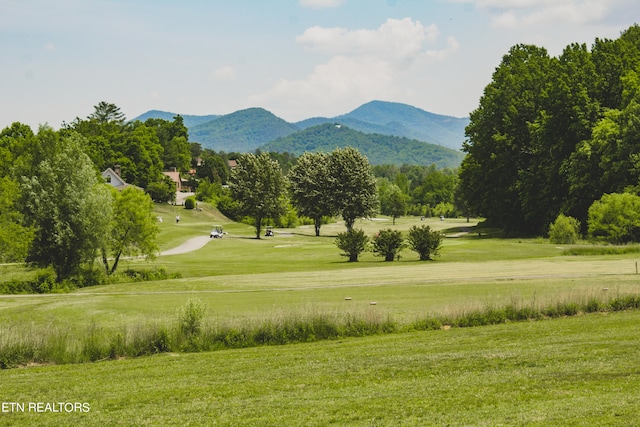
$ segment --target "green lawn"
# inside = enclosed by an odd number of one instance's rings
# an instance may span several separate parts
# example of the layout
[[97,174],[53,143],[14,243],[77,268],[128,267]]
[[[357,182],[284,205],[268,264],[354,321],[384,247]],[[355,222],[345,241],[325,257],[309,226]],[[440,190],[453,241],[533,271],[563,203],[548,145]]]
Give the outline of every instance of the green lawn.
[[[640,421],[639,376],[640,311],[462,329],[404,333],[301,344],[195,354],[172,354],[78,365],[44,366],[0,370],[0,406],[3,402],[89,402],[90,414],[0,413],[0,425],[244,425],[637,425]],[[123,260],[120,269],[163,269],[181,278],[151,282],[121,283],[80,289],[69,294],[0,295],[0,342],[22,336],[44,337],[53,329],[75,337],[97,328],[118,331],[138,325],[176,323],[178,310],[193,298],[205,305],[207,325],[236,325],[321,314],[389,318],[401,325],[433,315],[456,316],[475,310],[512,304],[535,306],[639,293],[640,283],[636,271],[637,253],[581,256],[563,255],[565,248],[540,239],[503,239],[486,232],[481,237],[465,219],[428,220],[412,217],[400,218],[394,226],[390,219],[362,220],[355,225],[371,235],[383,227],[406,231],[413,225],[427,224],[447,234],[440,256],[434,261],[420,262],[412,251],[404,250],[400,260],[388,263],[366,252],[358,263],[347,263],[334,244],[335,235],[344,229],[342,222],[324,225],[321,238],[313,236],[313,226],[277,231],[275,238],[254,239],[252,226],[233,223],[208,208],[190,211],[167,205],[158,207],[161,251],[174,247],[192,237],[207,235],[213,224],[223,224],[228,234],[224,239],[211,239],[204,248],[188,254],[159,257],[152,261]],[[5,278],[26,274],[17,266],[2,266]]]
[[325,342],[190,354],[167,354],[144,358],[77,365],[35,367],[0,371],[0,394],[5,402],[87,402],[90,406],[90,413],[0,413],[0,424],[5,425],[339,425],[384,425],[565,426],[569,425],[634,426],[640,422],[640,392],[639,311],[606,315],[589,315],[538,322],[518,323],[486,327],[397,334]]

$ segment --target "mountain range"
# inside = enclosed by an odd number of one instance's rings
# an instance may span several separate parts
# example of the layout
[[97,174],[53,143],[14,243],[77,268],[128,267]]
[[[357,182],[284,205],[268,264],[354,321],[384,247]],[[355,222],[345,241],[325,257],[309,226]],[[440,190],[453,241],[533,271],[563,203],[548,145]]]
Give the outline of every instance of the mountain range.
[[[187,129],[191,141],[200,143],[203,147],[226,152],[250,152],[260,149],[266,151],[288,151],[299,155],[305,151],[328,151],[348,145],[356,147],[367,156],[372,164],[388,163],[393,164],[436,164],[442,167],[455,167],[459,164],[463,156],[460,150],[465,137],[464,130],[470,118],[459,118],[431,113],[406,104],[381,101],[371,101],[346,114],[333,117],[314,117],[291,124],[262,108],[251,108],[224,115],[212,115],[200,116],[180,114]],[[143,121],[152,118],[171,120],[179,113],[152,110],[133,119]]]

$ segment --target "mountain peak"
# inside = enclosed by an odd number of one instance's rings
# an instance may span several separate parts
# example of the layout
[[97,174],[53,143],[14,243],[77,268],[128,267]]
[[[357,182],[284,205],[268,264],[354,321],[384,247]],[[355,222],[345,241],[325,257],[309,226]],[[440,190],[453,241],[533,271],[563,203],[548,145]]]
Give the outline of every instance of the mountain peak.
[[[377,134],[403,137],[442,146],[460,151],[465,138],[465,128],[469,122],[469,118],[458,118],[431,113],[416,107],[396,102],[374,100],[366,103],[346,114],[330,118],[318,117],[307,119],[293,124],[287,122],[262,107],[252,107],[221,116],[192,116],[182,115],[192,141],[201,143],[203,147],[221,151],[252,151],[264,144],[310,127],[325,123],[333,124],[339,123],[353,130],[368,134]],[[172,120],[176,114],[154,110],[136,118],[141,121],[154,117]]]

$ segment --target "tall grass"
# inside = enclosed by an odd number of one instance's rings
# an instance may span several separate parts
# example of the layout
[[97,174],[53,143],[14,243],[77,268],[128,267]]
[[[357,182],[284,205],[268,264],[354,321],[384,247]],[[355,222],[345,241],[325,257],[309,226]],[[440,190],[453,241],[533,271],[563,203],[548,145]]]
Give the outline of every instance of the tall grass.
[[166,323],[157,322],[129,325],[124,324],[112,330],[91,323],[79,337],[69,326],[57,325],[44,330],[31,324],[0,323],[0,368],[4,369],[33,364],[58,364],[81,363],[142,356],[167,352],[195,352],[272,345],[279,345],[420,330],[434,330],[455,327],[474,327],[511,322],[529,321],[591,313],[640,309],[640,294],[597,293],[570,296],[558,301],[545,303],[534,299],[528,303],[516,299],[502,307],[472,307],[453,312],[421,317],[408,323],[402,323],[374,310],[357,313],[320,313],[292,314],[251,322],[213,322],[205,318],[205,308],[197,301],[190,301],[178,311],[176,318]]

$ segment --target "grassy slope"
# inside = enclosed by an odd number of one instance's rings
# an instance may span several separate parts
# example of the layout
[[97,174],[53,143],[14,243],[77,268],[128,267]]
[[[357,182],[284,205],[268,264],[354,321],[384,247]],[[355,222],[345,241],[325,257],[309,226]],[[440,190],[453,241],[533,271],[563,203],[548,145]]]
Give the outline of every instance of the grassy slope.
[[[92,406],[91,414],[0,414],[0,424],[129,424],[326,425],[330,423],[364,425],[602,425],[635,425],[639,420],[638,388],[638,313],[623,313],[461,330],[400,334],[320,343],[193,354],[170,355],[95,364],[43,367],[0,371],[1,401],[88,401]],[[146,269],[156,264],[181,273],[184,278],[159,282],[119,284],[85,289],[67,295],[7,296],[0,298],[0,323],[30,325],[34,334],[41,328],[72,325],[83,332],[93,324],[116,328],[122,324],[175,321],[177,309],[195,295],[208,306],[207,321],[231,322],[280,317],[315,311],[369,313],[405,320],[434,313],[460,313],[470,309],[513,302],[538,303],[601,294],[606,286],[611,294],[639,290],[634,268],[635,255],[574,257],[560,256],[561,249],[536,240],[479,239],[476,235],[446,239],[440,259],[422,264],[407,250],[400,262],[385,263],[367,253],[357,265],[341,259],[331,237],[344,228],[340,224],[323,226],[324,237],[314,238],[310,227],[271,239],[253,240],[251,227],[231,223],[209,210],[191,211],[165,206],[158,213],[163,215],[161,249],[170,248],[193,236],[207,234],[212,224],[223,224],[230,235],[194,253],[159,258],[150,265],[132,259],[128,266]],[[432,226],[453,233],[469,226],[463,221],[427,221]],[[393,227],[390,221],[361,221],[357,226],[372,234],[381,228]],[[395,227],[403,230],[422,222],[416,218],[402,218]],[[178,226],[173,219],[177,211],[183,218]]]
[[0,393],[4,401],[29,402],[88,402],[92,408],[88,414],[0,414],[0,425],[328,425],[530,425],[534,426],[567,425],[637,425],[640,420],[640,378],[638,345],[640,312],[593,315],[539,322],[518,323],[488,327],[399,334],[317,343],[223,351],[198,354],[167,354],[148,358],[82,365],[38,367],[0,371]]

